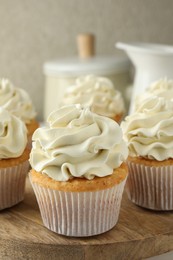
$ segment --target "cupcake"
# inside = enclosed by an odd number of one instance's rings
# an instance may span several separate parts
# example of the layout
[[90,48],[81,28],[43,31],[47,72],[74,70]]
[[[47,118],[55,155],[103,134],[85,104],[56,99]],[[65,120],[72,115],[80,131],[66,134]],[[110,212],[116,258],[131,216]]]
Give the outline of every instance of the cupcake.
[[33,133],[39,125],[35,118],[36,117],[36,113],[31,100],[29,96],[25,90],[20,88],[14,87],[12,83],[7,79],[0,79],[0,107],[2,107],[9,111],[13,114],[21,119],[26,125],[28,132],[28,139],[31,140],[31,137]]
[[107,78],[103,77],[99,77],[92,75],[82,77],[78,78],[77,77],[75,85],[68,88],[65,93],[62,101],[62,105],[77,104],[77,103],[81,104],[86,107],[90,107],[91,111],[100,115],[108,117],[114,120],[119,123],[124,115],[125,109],[124,101],[120,92],[116,90],[112,82]]
[[148,98],[143,101],[137,111],[125,118],[121,125],[123,130],[124,137],[129,149],[129,156],[127,162],[129,170],[129,174],[127,182],[127,191],[129,199],[134,203],[145,208],[156,210],[173,210],[173,102],[169,101],[162,97],[153,96]]
[[25,125],[20,119],[13,115],[8,111],[0,107],[0,210],[10,207],[18,203],[23,200],[24,196],[24,192],[26,175],[29,169],[29,164],[28,160],[29,156],[29,151],[26,147],[27,143],[27,130]]
[[48,125],[42,128],[38,128],[33,135],[33,145],[30,156],[30,162],[32,169],[29,174],[31,183],[37,199],[44,225],[49,229],[55,232],[63,235],[80,237],[96,235],[107,231],[114,227],[118,220],[121,201],[127,174],[127,168],[125,161],[128,155],[128,150],[126,145],[122,138],[122,132],[119,125],[111,119],[92,113],[89,108],[82,108],[81,105],[69,105],[61,108],[51,113],[48,118]]
[[141,103],[142,102],[149,97],[154,96],[163,97],[167,100],[173,100],[173,80],[172,80],[165,78],[154,82],[147,88],[145,92],[140,95],[138,95],[135,99],[135,109],[137,110]]

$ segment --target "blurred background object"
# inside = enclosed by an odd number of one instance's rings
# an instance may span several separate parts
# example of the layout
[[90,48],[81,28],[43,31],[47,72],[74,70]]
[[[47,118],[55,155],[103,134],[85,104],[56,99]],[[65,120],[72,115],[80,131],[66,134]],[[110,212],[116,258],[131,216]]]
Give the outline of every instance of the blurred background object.
[[140,95],[146,91],[146,90],[152,83],[161,79],[173,79],[173,45],[156,44],[136,42],[126,43],[122,43],[120,42],[116,44],[116,47],[121,49],[125,51],[129,57],[133,64],[135,68],[135,76],[133,82],[132,94],[130,94],[131,98],[129,110],[129,113],[132,113],[134,110],[134,105],[136,96]]
[[50,112],[61,106],[63,97],[65,92],[67,88],[75,84],[76,79],[82,76],[91,75],[95,75],[107,78],[111,80],[115,88],[121,92],[126,105],[126,112],[128,108],[129,99],[125,96],[127,86],[131,83],[130,72],[130,60],[126,57],[120,57],[113,55],[96,55],[95,46],[95,36],[86,32],[85,34],[79,34],[77,37],[77,44],[78,54],[77,56],[64,59],[58,59],[55,61],[49,61],[44,64],[45,83],[44,110],[44,120],[46,120]]
[[173,4],[173,0],[154,0],[152,1],[148,0],[144,1],[140,0],[106,0],[73,0],[69,1],[65,0],[34,1],[20,0],[15,1],[9,0],[0,0],[0,15],[1,19],[0,28],[0,48],[1,52],[0,59],[0,76],[9,78],[15,85],[25,89],[29,92],[38,113],[38,119],[42,121],[43,115],[44,91],[44,77],[42,69],[44,62],[55,59],[76,56],[77,52],[75,37],[80,32],[92,32],[96,37],[96,49],[98,55],[124,55],[123,52],[114,47],[115,43],[119,41],[123,42],[136,41],[141,42],[160,43],[170,45],[173,43],[173,33],[172,35],[173,21],[172,14]]

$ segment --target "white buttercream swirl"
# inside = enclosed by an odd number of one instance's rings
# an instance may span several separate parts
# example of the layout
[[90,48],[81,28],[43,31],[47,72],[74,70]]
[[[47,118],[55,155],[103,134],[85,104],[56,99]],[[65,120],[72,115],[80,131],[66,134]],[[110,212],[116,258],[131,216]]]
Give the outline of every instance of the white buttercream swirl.
[[21,156],[23,152],[26,147],[27,141],[27,130],[25,125],[23,121],[22,121],[17,117],[13,115],[8,111],[2,108],[0,108],[0,159],[15,158]]
[[13,114],[18,117],[23,121],[26,123],[30,123],[30,122],[36,115],[32,102],[29,96],[26,91],[20,88],[17,88],[13,86],[11,82],[7,79],[0,79],[0,106],[11,112]]
[[169,80],[166,78],[153,82],[148,88],[147,88],[145,92],[139,95],[135,98],[135,111],[140,106],[141,102],[142,102],[149,97],[154,96],[162,97],[166,99],[166,100],[170,100],[173,101],[173,80]]
[[87,75],[89,76],[80,77],[76,79],[76,81],[75,85],[68,88],[67,89],[64,96],[62,103],[63,105],[76,104],[82,104],[83,106],[90,107],[91,111],[98,114],[112,118],[116,116],[115,115],[119,114],[124,113],[125,109],[124,102],[122,96],[120,92],[114,88],[113,84],[108,78],[93,76],[95,75]]
[[131,156],[140,156],[145,157],[151,159],[155,159],[159,161],[162,161],[166,159],[173,158],[173,102],[169,101],[162,97],[153,96],[147,99],[146,98],[138,108],[136,112],[131,115],[126,117],[124,122],[122,122],[121,127],[122,127],[125,140],[128,144],[129,150]]
[[126,145],[122,138],[122,132],[118,124],[114,121],[106,117],[100,116],[90,111],[89,108],[82,108],[81,105],[68,105],[70,106],[65,106],[56,111],[51,113],[48,119],[49,126],[42,128],[38,128],[33,135],[33,147],[30,156],[30,161],[32,168],[39,172],[43,172],[53,179],[60,181],[67,181],[75,177],[92,179],[96,176],[103,177],[112,174],[113,170],[121,165],[123,161],[127,158],[128,150]]

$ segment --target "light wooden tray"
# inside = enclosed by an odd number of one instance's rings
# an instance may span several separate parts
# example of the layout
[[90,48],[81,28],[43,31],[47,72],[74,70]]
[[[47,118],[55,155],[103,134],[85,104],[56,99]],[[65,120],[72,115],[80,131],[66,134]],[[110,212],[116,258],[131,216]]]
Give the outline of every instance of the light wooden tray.
[[143,209],[132,204],[127,198],[125,192],[123,198],[121,210],[118,224],[112,230],[101,235],[87,238],[72,238],[59,235],[50,231],[43,226],[35,196],[28,179],[27,178],[25,200],[16,206],[0,212],[0,259],[11,260],[15,259],[20,260],[20,259],[47,260],[61,259],[80,260],[86,259],[90,260],[94,259],[105,260],[115,259],[120,260],[129,259],[140,259],[157,255],[173,250],[173,212],[155,212]]

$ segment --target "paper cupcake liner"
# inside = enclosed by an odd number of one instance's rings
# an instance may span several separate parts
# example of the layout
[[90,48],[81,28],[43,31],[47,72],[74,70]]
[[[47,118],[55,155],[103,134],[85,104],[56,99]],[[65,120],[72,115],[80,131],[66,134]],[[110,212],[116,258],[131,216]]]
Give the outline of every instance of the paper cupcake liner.
[[69,192],[54,190],[40,186],[36,183],[31,182],[37,199],[41,214],[42,219],[45,226],[49,229],[59,234],[78,237],[96,235],[105,232],[109,230],[115,226],[118,220],[122,195],[124,188],[125,183],[126,179],[124,181],[114,187],[109,189],[92,192]]
[[129,175],[127,181],[126,189],[129,199],[134,203],[140,206],[151,209],[156,210],[173,210],[173,166],[169,165],[169,166],[156,167],[152,166],[152,167],[134,163],[128,161]]
[[29,167],[29,163],[30,162],[26,161],[16,166],[5,168],[1,168],[0,171],[0,210],[10,207],[17,204],[18,203],[23,200],[24,196],[25,181],[28,171]]

